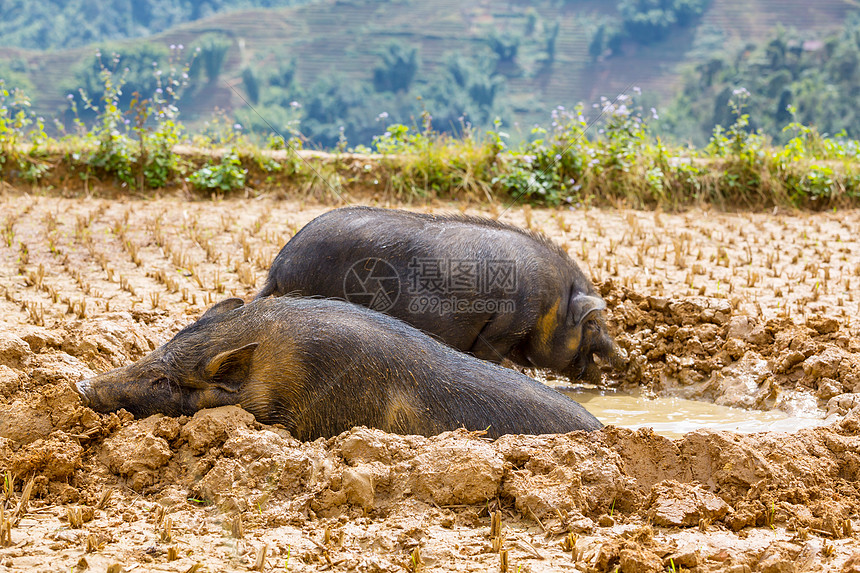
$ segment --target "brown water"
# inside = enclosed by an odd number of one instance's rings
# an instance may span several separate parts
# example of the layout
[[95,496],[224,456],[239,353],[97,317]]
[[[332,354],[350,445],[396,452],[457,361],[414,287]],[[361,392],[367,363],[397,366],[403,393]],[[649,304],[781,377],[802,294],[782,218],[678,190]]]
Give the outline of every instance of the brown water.
[[697,429],[722,430],[744,433],[771,431],[793,432],[805,428],[820,426],[828,423],[820,415],[792,416],[777,410],[765,411],[740,409],[702,402],[670,397],[649,398],[643,394],[633,394],[585,386],[552,384],[555,388],[583,405],[603,423],[633,429],[651,427],[657,433],[674,439]]

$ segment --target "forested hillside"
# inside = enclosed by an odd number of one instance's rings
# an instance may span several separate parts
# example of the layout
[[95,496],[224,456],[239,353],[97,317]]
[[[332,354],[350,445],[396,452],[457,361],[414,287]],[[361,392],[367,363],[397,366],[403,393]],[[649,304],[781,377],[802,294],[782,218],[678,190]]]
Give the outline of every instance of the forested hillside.
[[3,25],[0,29],[0,45],[13,46],[40,50],[75,47],[108,40],[149,36],[183,23],[199,20],[218,13],[238,10],[242,8],[287,6],[304,3],[309,0],[107,0],[96,2],[85,0],[0,0],[0,13],[3,19]]
[[[855,139],[860,138],[860,113],[856,107],[860,92],[860,18],[853,16],[839,32],[818,36],[779,27],[759,43],[750,43],[734,51],[712,57],[696,66],[685,78],[683,89],[671,106],[664,127],[667,132],[700,144],[707,142],[715,124],[729,126],[738,113],[749,115],[750,129],[759,131],[782,143],[796,134],[790,130],[785,133],[784,128],[792,122],[814,127],[823,134],[842,134]],[[743,107],[735,110],[728,103],[734,98]]]
[[[76,116],[86,122],[96,114],[107,81],[124,84],[116,104],[126,111],[135,97],[150,98],[172,77],[171,94],[190,130],[206,129],[214,116],[265,138],[274,131],[301,136],[310,146],[368,145],[394,123],[458,133],[471,127],[486,129],[501,124],[512,140],[532,138],[532,125],[551,123],[550,110],[585,102],[585,116],[594,117],[600,98],[642,92],[636,100],[661,118],[659,129],[668,137],[706,142],[714,124],[732,122],[727,96],[740,87],[750,90],[751,125],[776,135],[791,116],[786,105],[795,105],[798,119],[829,131],[855,132],[853,113],[840,95],[853,93],[854,76],[842,74],[857,56],[850,26],[839,32],[857,7],[844,0],[823,0],[812,4],[798,0],[644,0],[486,3],[478,0],[394,1],[358,0],[248,0],[108,2],[95,11],[76,0],[67,3],[39,0],[29,3],[0,0],[6,24],[0,39],[0,74],[7,88],[18,87],[30,95],[32,112],[70,126]],[[70,48],[95,38],[98,42]]]

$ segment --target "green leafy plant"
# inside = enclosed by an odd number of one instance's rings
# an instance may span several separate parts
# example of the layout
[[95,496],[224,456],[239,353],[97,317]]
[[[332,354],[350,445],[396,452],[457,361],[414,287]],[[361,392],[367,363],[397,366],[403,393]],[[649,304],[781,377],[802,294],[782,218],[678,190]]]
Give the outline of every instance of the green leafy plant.
[[243,166],[235,149],[231,149],[222,156],[220,163],[215,164],[209,163],[191,174],[186,180],[199,190],[230,192],[244,188],[247,171]]

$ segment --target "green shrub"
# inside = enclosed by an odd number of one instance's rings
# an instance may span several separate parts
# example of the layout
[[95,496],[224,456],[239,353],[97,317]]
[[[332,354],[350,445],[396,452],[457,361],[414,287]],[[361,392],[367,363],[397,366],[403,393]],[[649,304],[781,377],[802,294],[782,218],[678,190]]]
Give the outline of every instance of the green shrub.
[[243,168],[235,149],[231,149],[227,154],[226,152],[218,164],[208,163],[190,175],[186,180],[192,184],[196,189],[206,191],[217,191],[226,192],[244,189],[247,170]]

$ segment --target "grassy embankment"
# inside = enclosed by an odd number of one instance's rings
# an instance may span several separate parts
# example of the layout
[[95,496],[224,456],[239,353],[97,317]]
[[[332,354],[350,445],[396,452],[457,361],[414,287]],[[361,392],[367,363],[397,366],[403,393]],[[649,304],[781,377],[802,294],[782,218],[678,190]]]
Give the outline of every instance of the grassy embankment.
[[373,148],[350,148],[346,142],[330,153],[303,151],[301,140],[272,137],[266,145],[256,145],[228,123],[201,135],[187,134],[166,91],[164,98],[135,102],[129,111],[119,110],[111,96],[117,89],[106,75],[106,97],[92,128],[77,120],[74,132],[57,139],[46,135],[41,120],[29,113],[25,97],[0,89],[0,174],[4,183],[63,193],[148,194],[179,190],[201,196],[273,192],[291,196],[306,195],[329,201],[365,195],[408,201],[426,198],[519,201],[542,205],[619,205],[671,209],[705,203],[728,209],[785,206],[819,209],[858,205],[860,197],[860,142],[820,136],[814,129],[794,124],[785,127],[796,135],[783,147],[774,147],[764,138],[747,130],[748,118],[743,112],[744,92],[738,93],[732,103],[736,121],[726,129],[718,127],[706,149],[670,146],[649,134],[648,118],[630,97],[602,101],[603,115],[592,125],[587,124],[580,110],[553,110],[551,129],[535,129],[529,142],[512,148],[502,129],[453,137],[436,132],[426,117],[421,126],[392,125],[374,141]]

